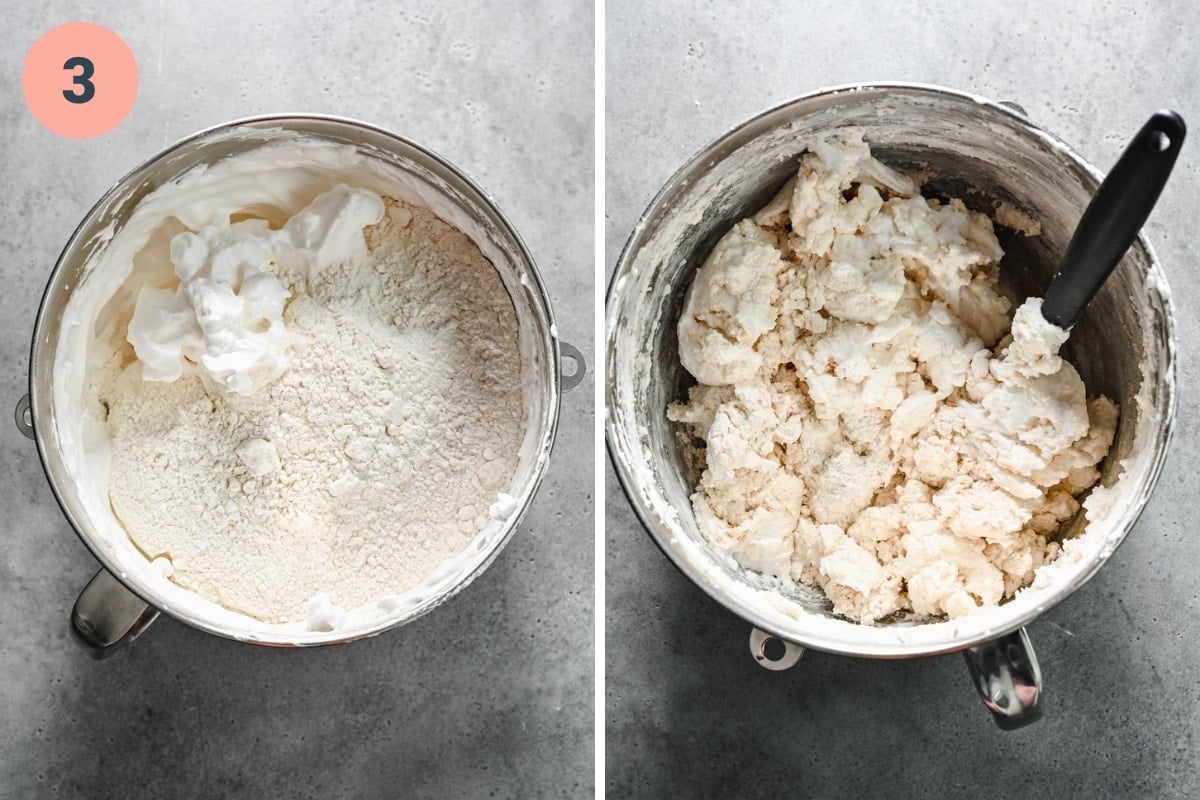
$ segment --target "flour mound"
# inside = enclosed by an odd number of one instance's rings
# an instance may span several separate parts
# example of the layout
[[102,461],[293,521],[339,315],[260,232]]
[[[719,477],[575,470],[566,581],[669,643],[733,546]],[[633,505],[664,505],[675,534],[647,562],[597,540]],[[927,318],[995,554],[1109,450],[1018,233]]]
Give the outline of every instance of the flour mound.
[[342,611],[380,602],[416,586],[443,561],[460,554],[489,519],[489,508],[511,485],[524,428],[516,311],[495,269],[466,236],[426,210],[388,199],[383,220],[365,230],[366,251],[316,271],[290,271],[278,263],[276,277],[291,295],[282,316],[289,333],[286,371],[271,384],[247,395],[232,392],[196,369],[171,382],[146,381],[130,346],[118,351],[98,375],[94,388],[112,440],[110,503],[132,539],[148,558],[169,561],[172,581],[226,607],[270,623],[302,621],[321,631],[341,623]]

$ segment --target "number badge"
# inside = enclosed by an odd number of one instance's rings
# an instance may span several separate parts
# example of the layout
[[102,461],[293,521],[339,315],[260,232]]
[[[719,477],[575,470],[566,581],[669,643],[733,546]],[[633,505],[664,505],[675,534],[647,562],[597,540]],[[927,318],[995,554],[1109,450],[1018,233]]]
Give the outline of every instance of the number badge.
[[133,106],[138,86],[137,66],[132,52],[119,36],[103,26],[85,22],[73,22],[52,29],[35,42],[25,59],[22,75],[22,89],[27,106],[38,121],[53,133],[72,138],[90,138],[110,131],[122,121]]

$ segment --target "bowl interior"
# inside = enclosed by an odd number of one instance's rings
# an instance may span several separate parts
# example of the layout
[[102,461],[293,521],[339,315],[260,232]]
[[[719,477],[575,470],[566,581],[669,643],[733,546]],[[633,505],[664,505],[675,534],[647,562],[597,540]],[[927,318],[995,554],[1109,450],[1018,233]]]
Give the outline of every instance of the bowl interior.
[[[742,569],[704,543],[696,528],[689,497],[698,476],[687,459],[687,442],[663,414],[668,403],[685,397],[694,380],[678,362],[676,325],[690,279],[716,242],[735,223],[762,207],[797,170],[799,159],[813,135],[843,126],[860,127],[876,156],[893,167],[925,176],[924,194],[960,198],[975,210],[990,211],[994,202],[1007,202],[1041,222],[1041,236],[1031,237],[997,227],[1006,256],[1002,263],[1002,288],[1015,303],[1044,292],[1077,221],[1097,184],[1095,173],[1066,147],[1001,106],[931,87],[887,86],[824,93],[799,99],[752,120],[713,145],[682,169],[650,206],[616,269],[608,304],[609,440],[615,463],[638,514],[671,558],[715,598],[767,631],[819,649],[884,657],[926,654],[961,648],[1012,630],[1083,582],[1104,559],[1083,564],[1059,590],[1032,601],[1027,596],[960,621],[915,625],[903,622],[867,627],[836,619],[819,590],[785,590],[772,580]],[[1113,449],[1101,466],[1103,486],[1113,485],[1124,470],[1119,510],[1095,532],[1109,554],[1134,520],[1160,464],[1170,407],[1169,322],[1161,274],[1146,244],[1139,240],[1084,314],[1063,352],[1082,374],[1090,396],[1101,393],[1118,403],[1122,413]],[[1077,536],[1085,528],[1082,513],[1063,528],[1063,537]],[[1146,399],[1137,401],[1146,373]]]
[[[67,245],[49,281],[35,329],[31,368],[31,397],[39,450],[50,484],[72,525],[103,565],[143,599],[191,625],[226,637],[277,645],[323,644],[368,636],[412,620],[448,599],[487,567],[510,537],[544,474],[558,414],[559,375],[548,300],[530,256],[503,216],[474,184],[444,160],[413,143],[359,122],[321,117],[282,117],[248,120],[221,126],[187,139],[127,175],[88,214]],[[326,188],[320,181],[341,178],[341,169],[362,186],[426,207],[468,235],[496,268],[514,304],[518,320],[526,417],[518,465],[509,489],[521,510],[505,521],[490,522],[462,554],[443,563],[423,583],[403,594],[394,609],[351,612],[347,625],[331,632],[308,631],[302,622],[278,625],[262,622],[207,601],[156,574],[122,529],[106,499],[106,459],[84,455],[100,435],[82,410],[90,373],[77,365],[92,336],[102,342],[106,332],[97,320],[99,301],[129,276],[97,269],[107,251],[125,233],[137,235],[137,205],[185,175],[220,169],[227,159],[260,148],[293,144],[303,142],[302,167],[320,176],[303,196],[282,199],[266,190],[258,201],[293,213]],[[136,292],[125,286],[116,291],[130,303]]]

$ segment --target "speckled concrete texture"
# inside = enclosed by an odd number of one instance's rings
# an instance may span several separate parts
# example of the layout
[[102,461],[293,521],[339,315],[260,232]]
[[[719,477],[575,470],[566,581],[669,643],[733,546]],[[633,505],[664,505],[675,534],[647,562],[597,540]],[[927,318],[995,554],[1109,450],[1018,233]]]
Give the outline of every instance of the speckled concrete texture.
[[[708,797],[1200,797],[1200,689],[1195,666],[1200,653],[1199,502],[1196,489],[1200,432],[1197,427],[1200,278],[1196,266],[1195,198],[1200,192],[1200,141],[1189,141],[1146,231],[1167,271],[1178,310],[1180,411],[1170,456],[1157,490],[1127,542],[1092,581],[1029,628],[1043,668],[1045,719],[1032,727],[1006,734],[995,727],[977,698],[960,655],[898,662],[865,661],[810,652],[791,672],[772,673],[756,667],[747,650],[748,625],[718,606],[672,567],[638,524],[610,470],[607,482],[606,779],[609,798]],[[1157,107],[1175,107],[1196,128],[1200,112],[1194,89],[1200,58],[1194,39],[1200,8],[1190,3],[844,3],[734,4],[609,0],[607,12],[607,259],[610,270],[639,215],[669,175],[709,141],[759,111],[822,86],[868,80],[902,80],[937,83],[1023,104],[1031,118],[1053,131],[1104,170],[1113,163],[1127,139]]]
[[[489,191],[526,241],[546,279],[562,336],[591,358],[594,313],[593,10],[587,2],[462,3],[232,2],[17,3],[5,0],[0,101],[0,277],[0,399],[6,404],[0,438],[5,545],[0,563],[0,798],[429,797],[581,797],[593,794],[593,413],[591,379],[565,397],[554,463],[528,517],[494,565],[459,596],[418,622],[368,641],[309,651],[272,650],[221,640],[162,617],[142,638],[104,663],[91,662],[69,639],[66,620],[76,594],[98,566],[61,516],[42,474],[34,447],[13,428],[10,409],[25,391],[29,338],[44,282],[69,234],[88,209],[122,174],[180,137],[230,118],[279,111],[315,111],[361,118],[414,139],[449,159]],[[26,111],[18,88],[22,61],[33,40],[55,25],[80,18],[116,30],[137,57],[142,81],[136,105],[119,129],[93,140],[72,141],[47,133]]]

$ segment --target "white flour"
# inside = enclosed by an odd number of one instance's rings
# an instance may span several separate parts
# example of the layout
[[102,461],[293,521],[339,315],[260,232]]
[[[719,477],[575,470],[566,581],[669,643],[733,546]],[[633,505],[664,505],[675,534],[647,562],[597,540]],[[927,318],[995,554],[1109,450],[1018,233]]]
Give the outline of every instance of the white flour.
[[460,553],[489,519],[489,508],[510,485],[522,437],[523,412],[517,323],[513,306],[494,268],[468,238],[427,211],[389,200],[383,221],[366,231],[368,254],[326,268],[312,279],[285,271],[276,276],[291,293],[283,318],[291,336],[286,373],[250,396],[228,392],[193,371],[172,382],[145,382],[131,347],[124,345],[96,377],[94,398],[108,410],[107,425],[113,444],[109,494],[113,509],[146,557],[169,559],[173,581],[227,607],[270,623],[307,619],[312,630],[335,628],[345,609],[383,602],[417,584],[444,560]]

